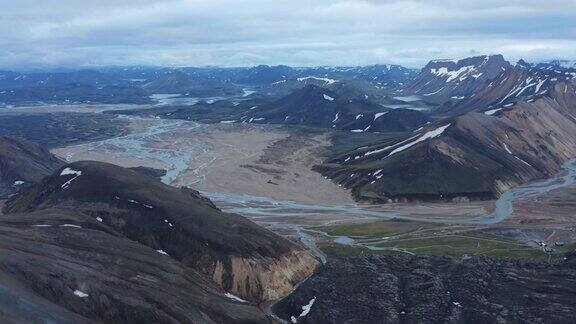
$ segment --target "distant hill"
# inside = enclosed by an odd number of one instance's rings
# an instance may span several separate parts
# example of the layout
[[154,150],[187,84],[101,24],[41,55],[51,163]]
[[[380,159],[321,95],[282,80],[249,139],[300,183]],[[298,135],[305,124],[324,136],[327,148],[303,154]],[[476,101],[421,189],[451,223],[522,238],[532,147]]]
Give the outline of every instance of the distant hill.
[[350,97],[342,96],[328,89],[313,85],[308,85],[301,89],[296,91],[278,100],[268,104],[256,107],[247,112],[240,120],[252,123],[294,124],[359,132],[396,131],[407,131],[415,129],[429,121],[426,115],[421,112],[402,109],[395,110],[384,107],[365,99],[351,99]]

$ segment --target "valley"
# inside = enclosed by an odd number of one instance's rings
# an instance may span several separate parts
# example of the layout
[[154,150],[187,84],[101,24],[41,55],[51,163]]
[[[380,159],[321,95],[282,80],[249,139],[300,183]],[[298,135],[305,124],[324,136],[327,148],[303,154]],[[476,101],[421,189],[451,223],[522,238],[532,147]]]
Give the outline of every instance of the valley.
[[[522,206],[531,201],[537,201],[550,192],[569,191],[576,178],[576,170],[572,162],[568,163],[558,177],[517,187],[506,192],[496,201],[484,201],[441,203],[397,203],[381,205],[354,202],[349,190],[326,179],[311,168],[321,162],[330,145],[326,132],[315,129],[289,129],[283,126],[242,124],[205,124],[189,121],[125,116],[117,117],[129,124],[129,134],[109,139],[52,149],[52,152],[68,162],[87,160],[103,161],[129,167],[141,166],[167,170],[161,181],[174,186],[187,186],[200,190],[224,210],[245,215],[260,224],[306,243],[316,255],[322,255],[316,245],[316,240],[341,248],[344,237],[364,236],[356,231],[356,235],[330,235],[316,228],[336,225],[349,226],[383,220],[400,220],[424,224],[445,224],[446,228],[426,234],[428,239],[450,237],[456,233],[477,233],[499,232],[507,244],[510,239],[520,244],[520,249],[529,253],[538,246],[534,242],[547,241],[553,245],[545,224],[550,223],[550,229],[561,233],[570,232],[562,227],[573,223],[569,207],[562,212],[567,216],[564,223],[558,220],[561,215],[555,215],[554,220],[543,220],[533,226],[522,208],[511,208],[515,204]],[[373,251],[381,250],[383,242],[370,239],[343,245],[366,247]],[[568,235],[566,242],[576,241],[575,237]],[[556,234],[562,238],[566,234]]]
[[[364,310],[361,304],[371,294],[378,296],[378,309],[394,323],[409,311],[413,319],[427,318],[429,309],[443,309],[433,315],[439,322],[453,315],[459,318],[482,318],[495,309],[491,303],[501,303],[502,318],[515,320],[538,319],[532,308],[523,310],[521,298],[494,300],[482,287],[498,289],[519,283],[502,279],[509,269],[532,283],[535,268],[556,279],[558,270],[567,276],[558,280],[572,285],[574,273],[565,263],[572,262],[576,244],[576,217],[573,213],[576,199],[576,116],[574,112],[575,84],[569,77],[573,71],[544,72],[534,67],[511,66],[499,57],[483,56],[461,62],[433,61],[418,74],[410,71],[410,85],[404,86],[405,76],[392,86],[350,77],[344,69],[326,70],[324,76],[311,69],[289,71],[286,67],[202,70],[211,74],[235,75],[243,84],[230,83],[224,79],[210,85],[198,85],[195,73],[169,70],[154,75],[151,81],[135,86],[166,94],[150,93],[141,103],[70,103],[22,105],[0,109],[4,150],[6,170],[1,183],[6,204],[4,222],[7,237],[22,235],[15,215],[22,214],[32,227],[74,227],[113,233],[123,239],[116,243],[130,250],[134,240],[176,260],[175,266],[212,280],[187,282],[192,289],[208,289],[210,298],[227,297],[245,306],[240,317],[287,321],[302,309],[317,303],[310,316],[298,317],[297,322],[316,322],[325,315],[333,320],[361,314],[368,323],[376,313]],[[472,267],[491,272],[497,279],[484,278],[484,283],[472,286],[477,297],[486,301],[478,312],[466,301],[464,313],[454,313],[466,299],[455,283]],[[352,286],[364,289],[354,300],[333,298],[336,293],[349,290],[342,278],[360,274],[379,282],[390,280],[390,285],[370,285],[358,278]],[[507,96],[484,84],[512,76],[525,86],[522,92],[509,84]],[[236,315],[193,301],[213,316],[234,319]],[[466,112],[454,99],[471,96],[478,107]],[[457,292],[458,299],[440,297],[442,288]],[[17,251],[28,249],[28,243],[9,241]],[[411,281],[432,288],[414,293]],[[564,303],[567,292],[561,291],[551,299]],[[528,298],[537,298],[537,291],[519,289]],[[399,307],[389,305],[385,292],[397,299]],[[19,265],[24,258],[19,255],[5,265]],[[339,314],[345,300],[353,313]],[[563,319],[572,309],[567,306],[557,311]],[[473,73],[486,68],[487,75],[478,80]],[[42,242],[53,242],[59,236],[50,234]],[[66,255],[77,247],[62,245]],[[131,263],[136,272],[144,266],[140,263]],[[242,242],[236,247],[227,236]],[[418,265],[423,272],[409,274]],[[378,67],[376,73],[395,69]],[[36,142],[55,156],[34,146]],[[13,136],[32,141],[19,143]],[[540,83],[529,83],[537,75]],[[34,171],[29,178],[23,169]],[[418,301],[433,296],[429,303]],[[145,249],[133,253],[147,255]],[[114,254],[106,247],[105,255]],[[49,175],[55,169],[62,173]]]

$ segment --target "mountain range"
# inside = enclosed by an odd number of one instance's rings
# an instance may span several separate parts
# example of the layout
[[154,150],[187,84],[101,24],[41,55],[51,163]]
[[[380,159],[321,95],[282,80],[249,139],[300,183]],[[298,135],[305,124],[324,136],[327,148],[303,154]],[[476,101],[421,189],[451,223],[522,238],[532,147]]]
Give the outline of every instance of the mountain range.
[[[548,177],[559,171],[563,163],[576,154],[576,88],[572,70],[544,69],[517,64],[514,68],[505,68],[496,78],[484,81],[485,87],[474,93],[474,98],[467,102],[477,102],[478,106],[441,106],[432,114],[435,122],[411,134],[406,134],[390,140],[343,153],[327,161],[317,169],[347,188],[352,188],[356,199],[382,201],[412,199],[434,200],[451,199],[493,199],[509,188],[531,180]],[[455,116],[440,118],[438,112],[446,113],[450,116],[457,112],[456,107],[467,107],[464,111]],[[444,75],[437,75],[438,82],[454,82]],[[454,62],[441,62],[451,66]]]

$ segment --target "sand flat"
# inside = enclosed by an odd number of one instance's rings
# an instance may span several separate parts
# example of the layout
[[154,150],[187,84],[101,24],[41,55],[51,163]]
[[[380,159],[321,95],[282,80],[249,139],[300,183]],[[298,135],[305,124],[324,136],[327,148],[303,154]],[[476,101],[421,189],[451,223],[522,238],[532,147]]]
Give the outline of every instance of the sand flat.
[[81,160],[94,160],[112,163],[127,167],[141,166],[168,169],[168,176],[166,182],[176,186],[189,186],[195,189],[207,192],[219,192],[258,196],[309,203],[317,202],[342,204],[354,203],[350,193],[319,174],[311,170],[313,165],[321,162],[320,152],[329,144],[328,134],[316,133],[294,135],[289,128],[279,126],[243,124],[214,124],[210,125],[178,120],[164,120],[127,117],[130,121],[130,134],[118,138],[54,149],[53,153],[70,162]]

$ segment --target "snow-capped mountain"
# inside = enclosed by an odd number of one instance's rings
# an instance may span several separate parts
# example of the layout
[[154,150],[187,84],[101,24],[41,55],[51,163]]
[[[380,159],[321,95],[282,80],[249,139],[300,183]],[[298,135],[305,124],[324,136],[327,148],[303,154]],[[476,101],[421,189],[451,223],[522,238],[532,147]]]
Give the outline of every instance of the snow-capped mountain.
[[520,62],[514,69],[509,69],[476,94],[492,103],[495,99],[499,103],[491,107],[480,101],[467,103],[481,108],[470,110],[460,109],[457,117],[440,118],[434,123],[394,139],[360,147],[333,157],[317,170],[347,188],[351,188],[358,200],[384,201],[456,199],[480,199],[495,198],[509,188],[533,179],[549,177],[559,170],[564,162],[576,154],[576,80],[570,70],[546,69],[533,68]]
[[554,67],[559,67],[572,69],[570,68],[576,68],[576,60],[564,60],[558,59],[556,60],[545,61],[538,64],[541,64],[550,65]]
[[422,69],[420,73],[408,86],[406,92],[422,96],[434,101],[440,101],[452,97],[466,97],[470,95],[484,83],[488,80],[490,80],[512,67],[501,55],[487,55],[455,60],[435,60],[431,61]]

